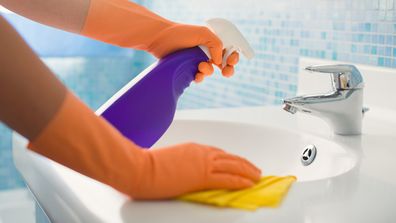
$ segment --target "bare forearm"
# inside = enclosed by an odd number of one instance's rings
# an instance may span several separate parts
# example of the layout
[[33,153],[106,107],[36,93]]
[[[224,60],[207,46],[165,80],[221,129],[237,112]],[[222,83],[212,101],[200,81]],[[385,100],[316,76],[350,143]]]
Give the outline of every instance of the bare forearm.
[[0,16],[0,47],[1,51],[0,56],[0,120],[10,127],[31,140],[35,138],[56,113],[64,99],[66,92],[66,88],[52,73],[34,53],[19,35],[7,22],[4,18]]
[[84,24],[85,19],[88,11],[90,0],[0,0],[0,5],[18,14],[40,23],[44,24],[64,30],[76,33],[80,32]]

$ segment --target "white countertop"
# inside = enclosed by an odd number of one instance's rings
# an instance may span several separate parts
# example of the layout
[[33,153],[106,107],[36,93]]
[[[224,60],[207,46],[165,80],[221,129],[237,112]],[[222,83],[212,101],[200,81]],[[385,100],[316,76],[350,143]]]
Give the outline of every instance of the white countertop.
[[225,209],[177,201],[135,202],[130,200],[125,196],[109,187],[74,172],[25,149],[26,141],[19,136],[14,136],[14,154],[17,167],[21,171],[31,190],[51,219],[55,222],[204,222],[361,222],[396,222],[396,145],[396,116],[393,112],[372,108],[363,120],[363,135],[345,137],[333,135],[325,123],[314,117],[291,115],[285,112],[281,111],[279,107],[256,107],[248,108],[190,110],[178,111],[175,119],[216,120],[249,123],[257,125],[267,125],[299,131],[306,131],[313,135],[332,140],[345,145],[349,149],[358,156],[358,164],[347,173],[329,179],[294,183],[279,209],[262,208],[254,212],[231,209]]

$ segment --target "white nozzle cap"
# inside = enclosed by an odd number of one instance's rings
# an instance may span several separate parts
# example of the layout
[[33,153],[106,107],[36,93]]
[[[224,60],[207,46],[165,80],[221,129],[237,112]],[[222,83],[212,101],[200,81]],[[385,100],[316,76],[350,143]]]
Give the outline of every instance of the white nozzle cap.
[[229,56],[235,51],[240,52],[248,59],[252,59],[254,56],[254,51],[243,35],[234,24],[229,21],[225,19],[219,18],[215,18],[207,21],[208,26],[219,38],[222,41],[224,49],[226,50],[223,59],[222,63],[222,67],[226,66],[226,61]]

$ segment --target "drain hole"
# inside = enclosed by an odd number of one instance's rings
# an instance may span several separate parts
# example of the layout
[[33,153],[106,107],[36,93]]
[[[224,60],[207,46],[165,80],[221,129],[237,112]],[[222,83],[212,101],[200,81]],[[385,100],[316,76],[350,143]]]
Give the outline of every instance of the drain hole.
[[300,158],[303,165],[306,166],[310,165],[315,159],[317,152],[315,145],[310,144],[312,145],[309,145],[304,148],[304,152],[302,154],[301,158]]

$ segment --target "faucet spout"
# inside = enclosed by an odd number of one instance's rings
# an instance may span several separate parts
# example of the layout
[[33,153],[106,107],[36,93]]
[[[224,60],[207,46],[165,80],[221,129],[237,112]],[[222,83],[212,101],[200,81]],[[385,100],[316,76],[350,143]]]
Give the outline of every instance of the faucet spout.
[[[363,114],[366,110],[363,107],[363,83],[360,74],[353,65],[326,65],[324,66],[315,66],[307,68],[309,70],[313,70],[333,74],[333,91],[324,94],[308,95],[299,96],[283,100],[283,109],[292,114],[299,112],[313,115],[321,118],[328,122],[333,127],[335,134],[348,135],[361,134],[361,126]],[[333,68],[335,72],[331,72]],[[359,76],[356,78],[357,73]]]
[[295,114],[297,112],[297,108],[291,104],[290,103],[286,103],[284,100],[283,104],[283,108],[282,106],[283,110],[284,110],[292,114]]
[[350,96],[351,91],[334,91],[326,94],[308,95],[299,96],[283,100],[283,105],[284,103],[283,109],[293,114],[294,114],[298,111],[306,113],[312,113],[317,111],[319,112],[323,110],[322,106],[323,107],[325,103],[328,103],[343,100]]

